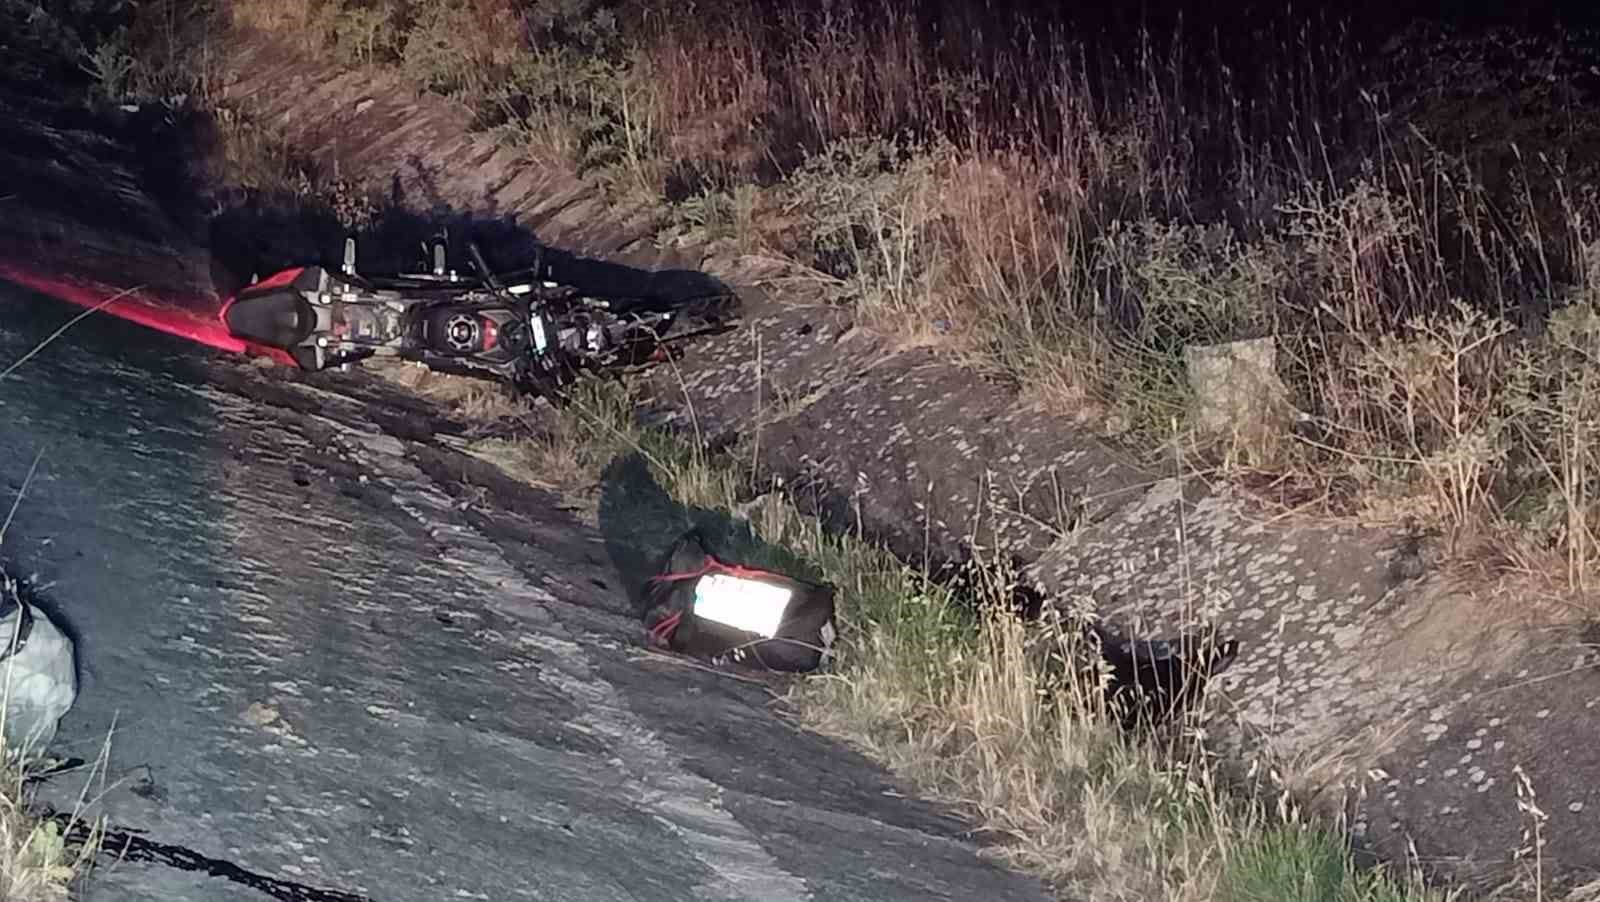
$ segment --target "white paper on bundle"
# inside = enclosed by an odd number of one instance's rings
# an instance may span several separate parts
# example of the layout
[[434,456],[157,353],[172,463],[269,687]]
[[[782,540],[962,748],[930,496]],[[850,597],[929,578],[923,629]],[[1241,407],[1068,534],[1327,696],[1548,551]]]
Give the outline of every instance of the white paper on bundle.
[[30,758],[40,756],[54,738],[60,718],[74,705],[77,689],[73,642],[39,609],[29,605],[17,596],[14,583],[4,577],[6,584],[0,586],[0,657],[0,701],[4,711],[3,734],[7,756]]
[[768,638],[776,634],[793,593],[790,589],[765,582],[718,573],[701,577],[696,587],[693,612],[696,616]]

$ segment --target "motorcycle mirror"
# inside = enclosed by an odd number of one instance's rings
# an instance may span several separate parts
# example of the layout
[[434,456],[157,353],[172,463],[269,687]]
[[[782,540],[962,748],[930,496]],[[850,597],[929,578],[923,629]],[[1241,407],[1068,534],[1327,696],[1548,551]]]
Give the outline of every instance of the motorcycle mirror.
[[355,275],[356,251],[356,242],[354,237],[347,237],[344,247],[343,268],[343,272],[348,275]]

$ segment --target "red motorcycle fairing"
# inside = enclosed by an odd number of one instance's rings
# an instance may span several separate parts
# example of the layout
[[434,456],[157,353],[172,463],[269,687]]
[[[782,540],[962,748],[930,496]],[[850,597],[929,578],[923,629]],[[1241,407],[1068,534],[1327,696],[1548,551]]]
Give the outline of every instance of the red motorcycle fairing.
[[213,301],[197,299],[192,306],[164,303],[136,291],[129,291],[91,280],[48,275],[10,262],[0,261],[0,278],[33,291],[91,310],[98,310],[161,332],[201,343],[220,350],[268,357],[280,363],[294,365],[293,358],[279,349],[256,344],[229,333],[225,323],[195,311],[193,307],[210,307]]
[[303,274],[308,267],[304,266],[299,266],[282,270],[263,280],[258,281],[242,289],[237,293],[242,295],[291,284]]

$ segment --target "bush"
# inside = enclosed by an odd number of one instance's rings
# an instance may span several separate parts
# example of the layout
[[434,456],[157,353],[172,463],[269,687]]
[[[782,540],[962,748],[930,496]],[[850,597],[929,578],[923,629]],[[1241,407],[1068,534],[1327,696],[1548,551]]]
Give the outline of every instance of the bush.
[[[96,50],[109,41],[126,20],[129,5],[123,0],[0,0],[0,75],[19,83],[50,83],[80,87],[86,84],[96,66]],[[123,68],[120,61],[108,58],[101,60],[114,73]]]
[[935,228],[942,211],[938,207],[939,169],[949,161],[949,147],[928,148],[882,138],[838,141],[808,159],[786,184],[787,206],[804,211],[808,246],[823,270],[841,281],[861,305],[871,311],[928,316],[932,311],[939,252]]

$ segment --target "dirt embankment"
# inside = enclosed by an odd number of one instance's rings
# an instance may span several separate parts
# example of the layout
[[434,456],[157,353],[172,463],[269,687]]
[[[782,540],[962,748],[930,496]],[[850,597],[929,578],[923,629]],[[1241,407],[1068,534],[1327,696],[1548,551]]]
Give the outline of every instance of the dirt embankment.
[[191,195],[183,172],[162,165],[173,159],[159,147],[161,135],[170,131],[159,112],[127,116],[119,127],[92,116],[70,100],[57,100],[14,82],[0,81],[0,103],[7,111],[7,131],[0,150],[0,243],[9,261],[46,265],[115,284],[146,284],[153,290],[179,297],[208,282],[202,243],[194,239],[196,205],[180,208],[162,203],[165,198]]
[[[300,56],[262,38],[244,36],[223,45],[222,98],[275,130],[323,169],[391,188],[391,196],[423,217],[499,219],[570,251],[652,269],[700,267],[740,289],[749,313],[743,330],[694,348],[684,361],[654,373],[651,416],[719,443],[745,438],[758,461],[803,505],[815,505],[835,523],[880,538],[908,559],[964,556],[974,545],[1015,555],[1061,600],[1089,599],[1113,620],[1160,629],[1201,619],[1217,621],[1244,640],[1240,660],[1225,680],[1220,734],[1237,753],[1264,746],[1286,762],[1287,775],[1336,797],[1346,788],[1356,831],[1382,853],[1400,858],[1411,840],[1424,860],[1453,864],[1491,883],[1510,874],[1522,833],[1516,767],[1531,780],[1545,813],[1545,868],[1577,880],[1600,869],[1600,749],[1586,736],[1600,706],[1600,678],[1580,635],[1544,628],[1535,606],[1478,589],[1426,566],[1419,548],[1405,537],[1333,524],[1269,517],[1224,490],[1137,467],[1073,426],[1065,411],[1040,410],[936,355],[869,331],[794,280],[782,263],[738,253],[733,244],[657,248],[649,214],[615,209],[581,181],[470,132],[470,111],[437,97],[419,95],[391,76]],[[128,247],[136,261],[171,260],[177,282],[210,284],[191,266],[208,244],[233,279],[283,250],[252,243],[250,213],[224,210],[202,236],[167,214],[168,229],[144,228],[137,192],[118,192],[110,176],[105,188],[128,204],[134,241],[106,241],[107,272]],[[99,245],[83,221],[43,220],[8,239]],[[86,160],[114,175],[131,162]]]

